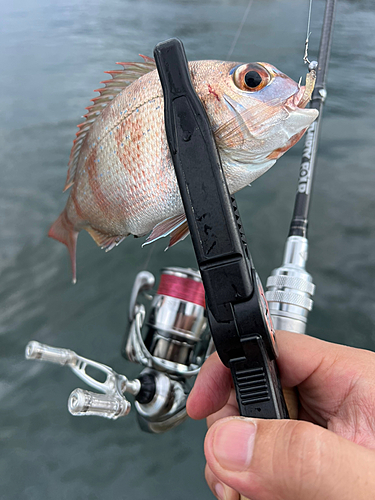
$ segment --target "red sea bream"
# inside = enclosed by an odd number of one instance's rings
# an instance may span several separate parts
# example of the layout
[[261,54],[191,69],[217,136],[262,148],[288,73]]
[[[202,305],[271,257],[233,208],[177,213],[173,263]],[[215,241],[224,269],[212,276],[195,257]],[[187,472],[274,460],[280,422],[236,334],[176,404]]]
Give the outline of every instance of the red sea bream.
[[[71,153],[65,189],[71,188],[66,207],[51,228],[48,235],[67,245],[71,257],[74,282],[76,275],[75,257],[77,237],[80,230],[87,230],[98,245],[109,250],[120,243],[127,235],[143,236],[148,234],[147,243],[169,234],[171,246],[189,234],[164,128],[164,113],[162,89],[153,59],[142,56],[145,61],[136,63],[120,63],[124,69],[110,72],[112,79],[107,81],[85,116],[86,120],[80,126]],[[219,61],[196,61],[189,64],[193,85],[207,112],[222,161],[224,171],[231,194],[237,192],[267,171],[281,155],[297,142],[317,116],[317,110],[304,108],[311,97],[315,77],[308,73],[305,87],[298,84],[270,64],[262,63],[242,63]]]

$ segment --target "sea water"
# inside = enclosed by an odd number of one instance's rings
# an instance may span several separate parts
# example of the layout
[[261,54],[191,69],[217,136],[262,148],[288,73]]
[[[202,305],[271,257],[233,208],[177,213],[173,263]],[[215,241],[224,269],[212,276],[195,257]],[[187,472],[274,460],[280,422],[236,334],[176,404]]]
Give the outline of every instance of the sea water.
[[[245,0],[86,0],[1,0],[0,39],[0,232],[1,240],[0,253],[0,498],[8,500],[152,499],[183,500],[212,498],[204,479],[203,441],[206,423],[189,421],[164,435],[148,435],[139,430],[134,409],[129,416],[114,422],[98,418],[74,418],[67,412],[66,401],[72,389],[85,386],[66,368],[24,360],[24,348],[30,339],[72,349],[134,378],[141,369],[121,358],[120,348],[126,327],[129,298],[134,278],[148,260],[148,269],[157,275],[161,266],[196,266],[190,238],[165,253],[166,240],[141,250],[142,240],[129,238],[110,253],[101,252],[85,232],[80,234],[77,253],[78,283],[72,286],[67,248],[46,236],[49,227],[65,205],[67,195],[62,193],[70,150],[77,126],[101,80],[109,78],[102,71],[115,69],[115,62],[138,60],[138,53],[150,55],[158,42],[177,35],[184,43],[189,60],[225,59],[249,1]],[[310,251],[308,268],[317,287],[307,332],[322,339],[375,350],[375,309],[374,304],[375,246],[375,113],[375,3],[371,0],[341,0],[338,4],[316,174],[309,231]],[[302,142],[286,154],[271,171],[236,196],[255,265],[264,282],[272,269],[280,265],[292,210],[302,147]],[[231,58],[239,62],[266,61],[297,80],[307,72],[302,60],[309,3],[292,0],[255,0]],[[324,1],[314,0],[310,44],[310,59],[317,56]]]

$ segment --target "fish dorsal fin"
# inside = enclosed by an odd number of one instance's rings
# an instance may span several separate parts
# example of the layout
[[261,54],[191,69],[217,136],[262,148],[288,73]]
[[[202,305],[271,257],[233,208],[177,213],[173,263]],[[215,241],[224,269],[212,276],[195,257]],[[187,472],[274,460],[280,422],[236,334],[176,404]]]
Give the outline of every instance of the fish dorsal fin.
[[79,130],[76,134],[76,138],[74,141],[69,160],[67,177],[64,191],[68,189],[74,182],[75,173],[77,168],[79,155],[83,142],[89,131],[91,126],[111,100],[117,96],[123,90],[139,78],[157,68],[154,59],[143,55],[139,55],[143,58],[143,62],[120,62],[115,64],[122,65],[124,69],[104,72],[111,75],[112,79],[103,81],[104,87],[96,90],[101,95],[91,100],[93,104],[86,108],[88,112],[84,115],[85,121],[78,125]]

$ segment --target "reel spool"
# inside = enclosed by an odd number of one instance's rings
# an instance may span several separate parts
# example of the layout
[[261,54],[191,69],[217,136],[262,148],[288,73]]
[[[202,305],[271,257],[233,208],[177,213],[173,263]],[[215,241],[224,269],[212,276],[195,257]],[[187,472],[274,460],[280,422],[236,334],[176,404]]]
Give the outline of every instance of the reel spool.
[[[143,293],[153,287],[155,279],[151,273],[143,271],[137,275],[131,297],[130,326],[125,349],[125,354],[128,359],[148,367],[164,371],[177,376],[182,374],[186,377],[196,375],[206,356],[207,347],[209,340],[209,332],[206,328],[207,322],[205,315],[205,292],[199,272],[188,268],[168,267],[161,270],[161,276],[158,288],[152,299],[147,321],[145,321],[146,311],[145,306],[138,301],[141,294],[150,300],[150,294]],[[142,327],[148,328],[143,342]]]

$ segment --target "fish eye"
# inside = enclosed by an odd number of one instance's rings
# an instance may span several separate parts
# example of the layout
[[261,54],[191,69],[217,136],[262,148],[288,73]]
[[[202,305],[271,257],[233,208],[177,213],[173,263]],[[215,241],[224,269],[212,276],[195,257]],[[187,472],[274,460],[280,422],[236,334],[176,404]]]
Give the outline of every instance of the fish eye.
[[270,83],[271,79],[271,76],[264,66],[258,63],[251,63],[239,66],[234,73],[233,78],[235,85],[241,90],[251,92],[255,92],[260,90]]
[[260,74],[256,71],[253,70],[246,73],[244,79],[246,86],[250,88],[251,89],[258,87],[262,81],[262,78]]

